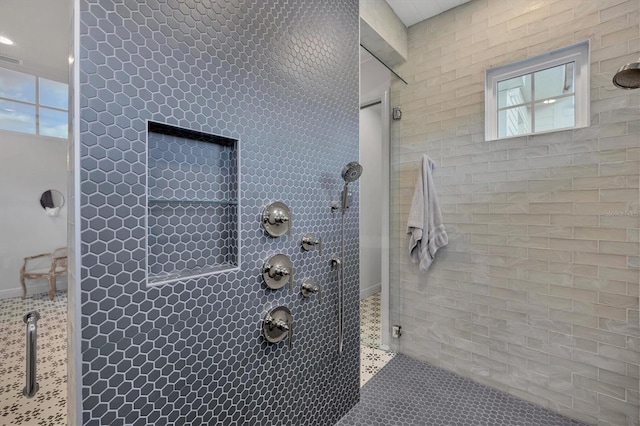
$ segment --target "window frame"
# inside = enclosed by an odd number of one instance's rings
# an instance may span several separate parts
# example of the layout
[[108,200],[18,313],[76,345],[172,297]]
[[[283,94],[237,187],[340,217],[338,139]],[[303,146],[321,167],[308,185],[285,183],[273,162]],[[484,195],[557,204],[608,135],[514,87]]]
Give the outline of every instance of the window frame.
[[34,107],[35,110],[34,123],[35,128],[33,133],[17,130],[13,130],[0,127],[0,131],[5,132],[19,133],[23,134],[39,136],[49,138],[62,139],[64,140],[69,138],[69,131],[64,137],[60,136],[47,135],[41,133],[41,122],[40,118],[42,109],[65,113],[67,116],[67,124],[69,120],[69,105],[67,105],[67,109],[45,105],[40,103],[40,80],[43,79],[63,84],[69,87],[70,84],[50,78],[27,72],[16,70],[12,68],[3,67],[4,69],[30,76],[34,78],[34,87],[35,93],[34,102],[25,101],[20,99],[16,99],[8,97],[0,96],[0,101],[6,101],[28,106]]
[[[485,70],[485,140],[490,141],[548,133],[587,127],[590,125],[590,43],[588,39],[571,45],[535,56]],[[532,75],[536,72],[566,64],[574,61],[574,96],[575,114],[574,126],[536,132],[534,127],[532,132],[523,134],[498,137],[498,93],[497,86],[499,82],[526,75]],[[533,98],[530,105],[535,105]],[[533,117],[535,112],[531,112]]]

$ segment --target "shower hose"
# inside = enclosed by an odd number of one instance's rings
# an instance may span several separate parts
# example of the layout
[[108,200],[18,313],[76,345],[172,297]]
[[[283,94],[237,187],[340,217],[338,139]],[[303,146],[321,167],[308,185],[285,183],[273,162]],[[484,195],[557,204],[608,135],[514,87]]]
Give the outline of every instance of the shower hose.
[[342,212],[341,231],[341,262],[338,266],[338,310],[339,332],[339,354],[342,354],[344,338],[344,272],[343,270],[345,258],[344,259],[345,245],[344,237],[345,233],[345,208]]

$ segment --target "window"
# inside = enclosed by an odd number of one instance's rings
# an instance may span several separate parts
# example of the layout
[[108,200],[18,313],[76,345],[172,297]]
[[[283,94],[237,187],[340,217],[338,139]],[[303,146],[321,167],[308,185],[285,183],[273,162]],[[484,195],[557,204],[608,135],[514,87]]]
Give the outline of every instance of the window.
[[589,42],[585,41],[567,47],[513,63],[486,70],[485,113],[485,140],[492,140],[589,126]]
[[61,138],[68,138],[68,88],[67,84],[4,68],[0,68],[0,130],[5,130]]

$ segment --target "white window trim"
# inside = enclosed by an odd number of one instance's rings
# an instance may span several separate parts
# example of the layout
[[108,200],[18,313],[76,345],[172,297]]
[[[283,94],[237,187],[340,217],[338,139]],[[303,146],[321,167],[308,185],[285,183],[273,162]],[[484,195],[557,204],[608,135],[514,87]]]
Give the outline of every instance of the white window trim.
[[[586,40],[566,47],[508,64],[486,70],[485,75],[485,137],[487,141],[554,132],[586,127],[590,126],[590,41]],[[575,61],[575,125],[571,127],[504,137],[498,137],[498,93],[497,86],[498,82],[506,80],[564,64]]]
[[62,137],[41,134],[40,110],[43,109],[66,113],[68,118],[70,113],[68,104],[66,109],[50,106],[40,103],[40,81],[43,79],[67,85],[67,92],[69,89],[69,84],[61,81],[24,71],[6,67],[2,67],[2,68],[34,77],[35,81],[34,87],[35,93],[35,97],[34,102],[0,96],[0,100],[7,101],[24,105],[35,107],[35,129],[34,133],[6,129],[0,128],[1,132],[17,133],[22,134],[31,135],[48,138],[61,139],[68,139],[69,135]]

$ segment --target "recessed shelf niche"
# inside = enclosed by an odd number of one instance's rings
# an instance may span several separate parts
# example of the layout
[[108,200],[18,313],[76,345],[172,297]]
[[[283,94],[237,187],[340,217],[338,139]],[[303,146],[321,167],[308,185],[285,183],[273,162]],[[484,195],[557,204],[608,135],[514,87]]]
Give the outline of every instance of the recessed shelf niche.
[[238,140],[149,121],[147,131],[148,154],[147,163],[147,284],[154,285],[220,272],[238,267],[239,240],[238,235]]

